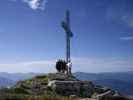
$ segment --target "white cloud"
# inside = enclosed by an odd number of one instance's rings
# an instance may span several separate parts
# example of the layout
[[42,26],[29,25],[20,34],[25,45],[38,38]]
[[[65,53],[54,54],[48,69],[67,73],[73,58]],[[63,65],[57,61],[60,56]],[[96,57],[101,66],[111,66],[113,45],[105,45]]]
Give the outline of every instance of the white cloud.
[[[29,7],[33,9],[33,10],[37,10],[37,9],[41,10],[45,10],[45,5],[46,7],[47,0],[20,0],[23,1],[25,3],[27,3]],[[9,0],[14,2],[17,1],[21,1],[19,0]]]
[[106,14],[106,18],[110,20],[111,21],[121,24],[122,24],[131,28],[133,28],[133,14],[131,10],[126,10],[129,9],[128,5],[125,4],[127,3],[123,3],[119,4],[113,5],[107,8]]
[[131,15],[122,15],[121,17],[121,21],[122,21],[130,27],[133,28],[133,16]]
[[126,40],[124,41],[133,40],[133,36],[128,36],[124,37],[120,37],[120,40]]
[[73,61],[73,67],[74,71],[89,72],[95,72],[93,73],[98,72],[113,72],[128,71],[133,70],[133,63],[131,59],[123,58],[74,58]]
[[22,62],[18,63],[6,64],[0,64],[0,72],[11,72],[9,73],[21,72],[25,73],[30,72],[46,72],[44,73],[50,72],[54,72],[55,70],[54,66],[55,62],[56,61],[52,60],[47,61],[49,60],[45,60],[43,61],[36,61]]
[[108,11],[107,17],[110,19],[112,20],[110,21],[114,21],[120,24],[122,24],[128,27],[133,28],[133,14],[131,13],[124,13],[126,12],[120,13],[116,11],[112,12],[109,13]]
[[[79,71],[82,72],[110,72],[115,71],[113,72],[124,71],[128,71],[133,70],[133,63],[131,59],[123,58],[90,58],[74,57],[72,58],[73,66],[72,71],[75,72]],[[11,72],[9,73],[21,72],[25,73],[30,72],[39,72],[43,73],[43,72],[45,73],[54,72],[56,71],[55,66],[55,64],[56,60],[45,60],[41,61],[33,61],[25,62],[10,64],[0,64],[0,72]]]
[[44,10],[47,2],[47,0],[22,0],[30,6],[28,7],[30,7],[34,10],[41,9],[39,10]]

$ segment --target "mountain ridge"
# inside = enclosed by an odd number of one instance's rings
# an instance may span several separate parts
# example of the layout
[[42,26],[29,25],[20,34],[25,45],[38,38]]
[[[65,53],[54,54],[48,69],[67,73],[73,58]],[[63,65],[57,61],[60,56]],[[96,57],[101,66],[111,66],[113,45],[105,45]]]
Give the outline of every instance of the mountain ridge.
[[133,77],[133,72],[122,72],[106,73],[90,73],[78,72],[74,74],[78,79],[85,80],[90,80],[94,82],[96,84],[105,86],[113,88],[121,92],[126,95],[133,95],[133,88],[132,83],[133,85],[133,80],[132,75]]
[[[123,93],[124,94],[129,95],[133,95],[133,90],[132,83],[133,85],[133,80],[132,75],[133,77],[133,71],[129,71],[131,72],[111,72],[107,73],[109,72],[99,73],[93,73],[77,72],[73,74],[79,79],[82,80],[90,80],[94,82],[95,84],[102,85],[113,88]],[[34,77],[34,76],[42,74],[43,73],[11,73],[1,72],[0,75],[0,87],[4,87],[13,86],[18,81],[28,79]]]

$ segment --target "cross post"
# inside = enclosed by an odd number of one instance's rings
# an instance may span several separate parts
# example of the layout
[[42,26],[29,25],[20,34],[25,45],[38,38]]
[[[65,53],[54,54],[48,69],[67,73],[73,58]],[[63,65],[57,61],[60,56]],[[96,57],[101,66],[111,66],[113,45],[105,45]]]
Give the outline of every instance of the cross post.
[[70,53],[71,55],[70,50],[70,46],[71,48],[70,43],[71,39],[73,35],[73,34],[70,27],[70,13],[68,9],[66,12],[66,17],[65,21],[62,21],[62,26],[66,33],[66,61],[67,63],[71,62],[71,60]]

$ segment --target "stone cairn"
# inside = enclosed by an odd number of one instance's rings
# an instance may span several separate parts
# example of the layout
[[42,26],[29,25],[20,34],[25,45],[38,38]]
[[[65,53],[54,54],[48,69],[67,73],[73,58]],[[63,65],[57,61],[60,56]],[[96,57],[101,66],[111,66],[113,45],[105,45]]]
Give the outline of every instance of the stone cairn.
[[56,73],[54,73],[48,74],[49,81],[48,82],[48,86],[52,88],[52,90],[56,91],[56,93],[66,96],[77,96],[86,97],[90,97],[94,91],[94,84],[93,86],[92,82],[88,81],[81,81],[75,78],[72,74],[68,72],[68,69],[66,64],[65,61],[61,60],[59,60],[58,62],[57,60],[56,67],[56,68],[58,72]]
[[67,66],[65,61],[61,60],[58,60],[56,64],[57,73],[52,73],[48,74],[48,88],[49,86],[52,90],[61,95],[67,96],[71,96],[88,97],[93,98],[97,100],[99,100],[99,98],[101,98],[105,96],[118,96],[120,95],[118,91],[115,91],[107,87],[98,86],[94,85],[91,81],[85,81],[79,80],[71,73],[69,73]]

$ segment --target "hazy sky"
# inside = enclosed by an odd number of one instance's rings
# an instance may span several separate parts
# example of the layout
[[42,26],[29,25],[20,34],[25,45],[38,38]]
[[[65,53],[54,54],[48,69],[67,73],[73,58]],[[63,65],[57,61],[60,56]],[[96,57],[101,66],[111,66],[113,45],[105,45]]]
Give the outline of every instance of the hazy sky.
[[0,72],[51,72],[55,71],[54,66],[57,59],[65,57],[65,34],[60,24],[64,18],[64,14],[66,9],[70,9],[71,15],[71,25],[74,36],[72,39],[72,47],[71,51],[73,64],[73,71],[92,72],[129,71],[133,71],[133,5],[133,0],[0,0]]

